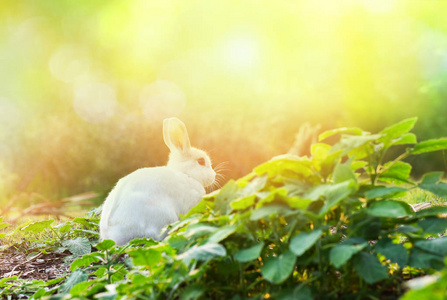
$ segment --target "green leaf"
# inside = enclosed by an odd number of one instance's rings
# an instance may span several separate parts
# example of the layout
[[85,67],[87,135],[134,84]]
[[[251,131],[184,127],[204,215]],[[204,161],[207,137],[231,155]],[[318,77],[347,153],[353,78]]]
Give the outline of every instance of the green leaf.
[[73,227],[73,224],[69,223],[64,223],[66,224],[60,224],[62,225],[57,227],[60,233],[66,233],[70,231]]
[[87,281],[88,279],[88,273],[80,269],[78,269],[71,273],[70,275],[63,285],[59,288],[59,292],[62,293],[68,293],[71,289],[72,287],[81,282]]
[[433,139],[424,141],[417,144],[411,149],[410,148],[409,153],[414,154],[418,154],[436,151],[442,150],[446,150],[447,148],[447,138],[442,138],[438,139]]
[[358,170],[359,169],[363,168],[368,165],[368,162],[359,160],[355,161],[353,161],[351,165],[351,169],[354,171]]
[[333,173],[333,177],[334,183],[339,183],[344,182],[350,180],[357,182],[357,179],[352,169],[351,168],[350,163],[346,163],[342,164],[337,164],[334,169]]
[[376,251],[384,256],[392,262],[397,263],[401,269],[402,268],[405,267],[408,261],[408,257],[409,257],[407,249],[402,245],[393,243],[391,239],[385,237],[379,240],[375,247]]
[[77,217],[79,218],[74,218],[73,221],[75,223],[81,224],[85,226],[85,227],[90,229],[94,229],[98,227],[98,223],[97,223],[96,219],[85,218]]
[[421,184],[428,184],[426,185],[434,184],[438,183],[441,179],[443,175],[443,172],[432,172],[424,174],[422,179]]
[[337,206],[340,202],[351,194],[357,191],[358,187],[357,182],[352,180],[348,180],[343,182],[332,185],[332,187],[327,190],[325,194],[326,200],[323,206],[320,211],[319,216],[323,216],[327,213],[333,208]]
[[418,186],[420,188],[427,191],[431,192],[436,195],[442,197],[447,197],[447,183],[441,182],[440,181],[442,177],[443,173],[444,172],[433,172],[431,173],[424,174],[424,175],[421,182]]
[[45,282],[43,280],[39,280],[33,279],[35,280],[31,280],[27,285],[29,287],[41,287],[45,286]]
[[325,184],[319,185],[312,189],[303,197],[315,201],[321,198],[326,198],[324,204],[319,213],[319,217],[324,215],[341,201],[356,191],[358,187],[355,181],[349,180],[340,183],[334,184]]
[[339,162],[340,158],[343,154],[343,150],[333,151],[332,152],[332,148],[331,148],[327,156],[323,158],[319,164],[320,164],[321,168],[320,173],[323,178],[328,178],[329,175],[331,175],[336,164]]
[[331,249],[329,258],[331,263],[337,268],[338,268],[342,266],[354,255],[359,252],[367,246],[367,242],[361,244],[357,244],[343,243],[337,245]]
[[412,144],[416,144],[417,142],[417,136],[412,133],[409,133],[405,134],[400,138],[393,140],[389,146],[401,145]]
[[106,275],[108,271],[106,267],[100,267],[95,271],[90,274],[93,275],[94,275],[98,277],[102,277]]
[[256,199],[256,195],[251,195],[249,196],[243,197],[235,200],[230,203],[231,208],[235,210],[243,210],[248,208],[254,205]]
[[394,200],[382,200],[380,201],[374,201],[371,205],[367,210],[368,214],[373,216],[391,218],[397,218],[409,216],[414,214],[410,206],[406,202]]
[[251,172],[246,175],[240,178],[236,181],[238,185],[238,186],[243,187],[249,184],[253,179],[257,177],[257,174],[253,172]]
[[366,192],[365,195],[368,200],[379,198],[383,198],[398,197],[407,192],[408,190],[409,189],[398,187],[376,187]]
[[116,243],[112,240],[105,240],[95,245],[95,248],[99,250],[108,250],[115,246]]
[[239,187],[237,183],[233,180],[230,180],[224,185],[216,195],[214,203],[216,211],[220,211],[222,214],[226,214],[229,210],[230,206],[229,206],[231,202],[239,198],[240,197],[239,192]]
[[65,276],[61,276],[61,277],[46,281],[43,286],[47,287],[55,285],[59,283],[65,279]]
[[342,127],[344,128],[340,128],[329,130],[324,132],[319,135],[318,140],[321,141],[329,137],[339,133],[355,135],[361,135],[366,133],[368,132],[364,132],[362,129],[354,127],[350,128]]
[[204,214],[198,213],[197,214],[189,215],[189,214],[182,219],[179,220],[179,221],[172,224],[171,225],[171,229],[170,227],[169,233],[171,233],[175,232],[188,225],[189,226],[190,226],[199,222],[203,215]]
[[317,229],[312,231],[308,233],[306,232],[302,232],[292,238],[289,245],[290,250],[295,254],[295,255],[300,256],[303,254],[316,243],[321,236],[322,235],[322,231],[321,229]]
[[213,202],[211,202],[207,199],[205,197],[210,197],[211,200],[213,201],[216,199],[215,198],[209,196],[211,195],[208,195],[206,196],[196,205],[186,214],[185,213],[184,218],[188,218],[194,215],[198,214],[202,214],[206,212],[208,208],[214,206],[214,202]]
[[232,225],[228,226],[222,227],[215,232],[209,237],[208,242],[213,243],[218,243],[225,239],[236,231],[237,226],[235,225]]
[[78,237],[78,238],[70,240],[64,240],[62,243],[63,246],[68,248],[69,251],[75,256],[81,256],[85,254],[87,254],[91,252],[91,247],[90,243],[88,239],[84,237]]
[[156,249],[148,248],[150,249],[140,248],[134,248],[136,249],[131,249],[127,251],[127,252],[132,259],[133,263],[138,266],[145,266],[149,268],[151,268],[155,266],[161,261],[162,257],[162,256],[161,252]]
[[184,261],[188,265],[192,259],[193,260],[206,261],[216,257],[221,257],[226,255],[226,250],[221,244],[215,244],[210,243],[203,245],[199,246],[195,246],[189,249],[185,252],[179,255],[178,258]]
[[418,226],[422,228],[425,233],[429,233],[434,234],[443,233],[447,231],[447,219],[441,218],[425,218],[427,219],[419,220],[418,222]]
[[260,165],[254,169],[254,172],[260,176],[266,174],[268,175],[268,178],[273,178],[279,175],[289,176],[293,178],[300,175],[306,177],[312,175],[312,162],[306,158],[302,158],[290,155],[276,157],[269,161],[265,163]]
[[380,174],[378,178],[380,180],[384,182],[397,184],[410,183],[408,179],[410,175],[411,171],[412,168],[410,164],[404,162],[398,161],[396,162],[392,161],[387,163],[382,167],[386,170]]
[[70,270],[73,271],[80,267],[86,267],[95,262],[99,262],[101,257],[101,253],[95,252],[89,254],[83,255],[83,257],[78,258],[73,261],[70,267]]
[[94,236],[97,238],[99,238],[99,232],[91,230],[83,229],[74,229],[73,232],[76,233],[82,233]]
[[38,299],[42,297],[46,294],[46,290],[44,288],[40,288],[38,291],[33,294],[31,299]]
[[377,257],[369,253],[364,252],[360,252],[355,256],[353,261],[354,269],[361,278],[365,280],[368,284],[372,284],[379,281],[387,278],[388,276],[387,268],[381,264]]
[[[117,298],[115,297],[117,296],[112,293],[108,294],[104,294],[103,291],[106,290],[106,283],[104,281],[102,282],[98,281],[96,284],[92,285],[89,289],[85,291],[85,296],[87,296],[80,299],[98,299],[109,300]],[[108,286],[114,286],[112,285],[107,285]],[[74,299],[78,299],[80,298],[76,298]]]
[[280,300],[311,300],[315,299],[312,295],[310,288],[301,284],[296,287],[297,288],[291,289],[285,289],[280,292],[277,299]]
[[[109,279],[111,283],[122,282],[125,276],[128,272],[126,269],[126,266],[122,263],[117,263],[113,265],[112,265],[108,274],[112,274],[108,277],[111,279]],[[116,291],[112,290],[114,295],[116,295]]]
[[428,240],[420,240],[415,242],[414,245],[416,247],[432,253],[444,256],[447,255],[447,237],[438,237],[440,238],[436,238]]
[[279,284],[286,280],[291,274],[295,266],[296,257],[293,253],[289,251],[285,251],[284,253],[280,254],[276,257],[267,257],[264,264],[261,268],[261,273],[264,278],[269,281],[275,284]]
[[11,276],[13,277],[9,277],[1,278],[0,281],[0,287],[4,287],[8,285],[9,285],[8,281],[13,281],[17,280],[17,276]]
[[201,236],[210,234],[216,232],[218,229],[218,227],[202,223],[197,223],[199,224],[195,224],[188,227],[185,233],[185,236],[190,238],[193,237]]
[[447,282],[447,274],[444,273],[443,276],[435,275],[427,275],[422,277],[418,277],[406,282],[405,285],[411,289],[403,295],[399,300],[419,300],[423,299],[436,300],[446,300]]
[[5,222],[3,222],[3,217],[0,217],[0,229],[2,229],[10,225],[9,223]]
[[196,284],[192,284],[187,286],[187,288],[183,291],[181,295],[180,300],[195,300],[200,298],[204,292],[205,290],[203,286],[201,284],[197,283]]
[[235,260],[239,261],[240,262],[248,262],[257,259],[261,254],[264,244],[263,242],[260,243],[255,245],[249,248],[238,251],[234,256]]
[[422,232],[421,228],[420,228],[416,226],[405,225],[401,225],[397,227],[396,230],[398,232],[406,234],[411,233]]
[[33,232],[35,233],[42,232],[44,229],[49,228],[54,221],[54,219],[49,219],[51,220],[47,220],[35,222],[28,225],[22,228],[21,230],[27,232]]
[[265,176],[258,176],[254,178],[246,185],[245,185],[241,191],[242,196],[249,196],[255,194],[265,187],[268,177],[264,175]]
[[254,221],[266,218],[275,215],[287,216],[288,215],[293,213],[295,212],[288,207],[283,205],[267,205],[269,206],[265,206],[255,209],[257,210],[254,210],[250,217],[250,220]]
[[303,210],[307,209],[307,208],[313,201],[309,199],[306,199],[298,197],[286,197],[281,200],[286,203],[290,206],[290,208]]
[[379,133],[383,135],[384,136],[377,141],[385,143],[386,147],[387,147],[394,142],[398,142],[402,138],[404,134],[408,133],[414,126],[417,120],[417,117],[412,117],[414,118],[409,118],[388,127],[384,129]]
[[350,136],[346,135],[347,136],[342,136],[341,140],[336,144],[333,146],[330,152],[333,153],[339,151],[341,149],[343,154],[347,154],[354,150],[359,148],[372,141],[374,141],[381,137],[380,133],[374,135]]
[[94,284],[94,282],[88,281],[83,281],[85,282],[80,282],[74,285],[70,290],[70,294],[73,296],[78,296],[82,294],[87,290],[88,290],[90,286]]
[[168,241],[169,245],[175,249],[180,250],[186,245],[189,240],[185,237],[182,235],[170,235],[172,236],[168,236]]
[[428,208],[427,208],[420,211],[416,212],[416,216],[419,218],[424,217],[434,216],[438,216],[442,214],[447,214],[447,206],[436,206]]
[[273,190],[269,193],[267,192],[261,194],[267,194],[267,196],[261,198],[258,202],[255,208],[259,208],[267,204],[269,204],[276,201],[284,202],[283,199],[288,197],[287,196],[288,192],[285,188],[281,187],[283,188],[278,188]]
[[414,247],[411,251],[410,257],[409,260],[409,265],[415,268],[421,268],[419,269],[429,268],[439,270],[444,267],[443,256],[423,250],[417,247]]

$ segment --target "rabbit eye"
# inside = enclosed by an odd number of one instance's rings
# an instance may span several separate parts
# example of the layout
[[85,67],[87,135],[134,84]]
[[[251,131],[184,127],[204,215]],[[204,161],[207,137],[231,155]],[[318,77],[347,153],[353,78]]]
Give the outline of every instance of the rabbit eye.
[[197,160],[197,161],[200,165],[205,166],[205,159],[204,158],[200,158],[198,159]]

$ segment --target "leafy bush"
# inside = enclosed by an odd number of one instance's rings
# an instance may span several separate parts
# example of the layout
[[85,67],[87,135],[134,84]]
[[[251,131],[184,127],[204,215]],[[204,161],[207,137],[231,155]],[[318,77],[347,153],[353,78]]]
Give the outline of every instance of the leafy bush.
[[[357,128],[345,128],[328,131],[320,135],[320,141],[341,133],[340,141],[333,146],[322,143],[313,145],[311,158],[291,156],[279,156],[255,168],[252,173],[236,181],[231,180],[221,189],[207,196],[180,221],[169,228],[170,234],[163,243],[139,238],[122,247],[115,247],[112,241],[104,241],[96,245],[96,251],[75,260],[71,265],[72,274],[58,289],[43,287],[35,294],[34,299],[57,292],[63,298],[90,298],[109,299],[125,297],[135,299],[240,299],[248,297],[262,299],[364,299],[393,299],[402,294],[402,282],[407,279],[433,273],[440,269],[445,282],[445,270],[444,258],[447,254],[447,237],[443,236],[447,227],[447,220],[441,216],[447,212],[446,206],[436,206],[416,212],[404,200],[409,190],[422,189],[441,197],[447,196],[447,184],[440,181],[443,173],[426,173],[420,182],[415,182],[410,178],[411,165],[402,160],[412,155],[447,149],[447,139],[431,140],[417,143],[415,135],[409,132],[417,120],[413,117],[387,128],[375,135]],[[394,160],[383,163],[383,157],[392,146],[414,144]]]

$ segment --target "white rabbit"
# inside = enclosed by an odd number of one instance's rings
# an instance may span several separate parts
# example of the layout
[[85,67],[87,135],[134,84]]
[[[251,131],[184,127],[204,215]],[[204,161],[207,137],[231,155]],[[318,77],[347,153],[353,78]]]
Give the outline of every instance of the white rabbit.
[[205,194],[205,187],[209,186],[214,182],[216,174],[211,165],[210,159],[204,151],[191,147],[189,139],[185,125],[178,118],[170,118],[163,121],[163,138],[170,151],[169,160],[166,166],[140,169],[120,179],[104,202],[100,223],[100,236],[102,240],[107,239],[114,240],[117,245],[122,245],[135,238],[145,237],[160,240],[165,237],[160,233],[164,227],[178,220],[180,214],[185,214],[200,201]]

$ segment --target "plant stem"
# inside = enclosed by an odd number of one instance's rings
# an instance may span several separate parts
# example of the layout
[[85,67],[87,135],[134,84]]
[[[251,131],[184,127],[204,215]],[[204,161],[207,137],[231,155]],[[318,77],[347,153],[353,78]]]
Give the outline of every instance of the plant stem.
[[244,272],[242,263],[239,263],[240,280],[240,288],[244,296],[245,294],[246,296],[246,293],[244,281]]
[[406,158],[411,155],[410,153],[406,152],[405,152],[392,161],[388,166],[381,169],[381,173],[388,171],[388,170],[398,162]]
[[49,227],[56,235],[60,242],[62,242],[62,238],[58,233],[52,226],[49,226]]
[[321,292],[322,293],[326,284],[325,280],[326,276],[324,276],[324,274],[326,271],[324,267],[322,254],[321,251],[321,239],[319,239],[316,244],[316,247],[318,259],[319,268],[321,276],[321,285],[319,291],[319,295],[320,299],[322,296]]
[[375,167],[375,175],[374,180],[372,185],[374,186],[379,175],[379,173],[381,173],[380,169],[379,171],[382,161],[383,157],[386,151],[386,149],[382,149],[384,150],[380,151],[380,156]]

